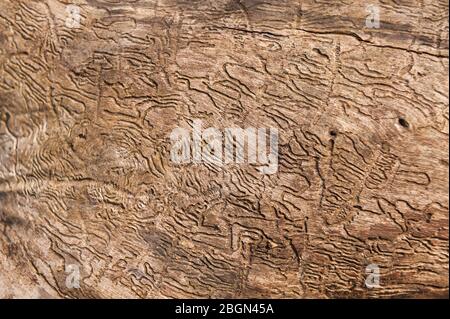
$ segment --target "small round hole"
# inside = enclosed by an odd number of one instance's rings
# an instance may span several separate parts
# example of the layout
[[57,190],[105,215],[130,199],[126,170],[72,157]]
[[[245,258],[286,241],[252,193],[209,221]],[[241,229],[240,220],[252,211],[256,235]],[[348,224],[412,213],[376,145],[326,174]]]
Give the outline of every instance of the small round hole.
[[405,128],[409,128],[410,125],[409,124],[404,118],[399,118],[398,121],[401,126]]

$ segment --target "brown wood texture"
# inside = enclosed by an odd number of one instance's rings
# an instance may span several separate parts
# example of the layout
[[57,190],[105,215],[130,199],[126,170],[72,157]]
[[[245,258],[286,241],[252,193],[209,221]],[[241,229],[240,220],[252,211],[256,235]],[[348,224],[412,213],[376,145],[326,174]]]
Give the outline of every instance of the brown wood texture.
[[[448,297],[449,134],[448,84],[448,1],[435,0],[372,1],[380,9],[380,28],[366,27],[368,1],[262,0],[100,0],[46,1],[0,0],[0,297],[65,298],[231,298]],[[177,127],[188,127],[193,119],[201,119],[205,127],[277,127],[279,131],[279,169],[274,175],[260,175],[253,164],[232,164],[219,168],[201,164],[175,165],[170,161],[170,132]],[[67,288],[67,265],[80,265],[80,288]],[[368,289],[366,267],[372,264],[380,267],[380,286]],[[67,26],[67,5],[79,6],[81,26]]]

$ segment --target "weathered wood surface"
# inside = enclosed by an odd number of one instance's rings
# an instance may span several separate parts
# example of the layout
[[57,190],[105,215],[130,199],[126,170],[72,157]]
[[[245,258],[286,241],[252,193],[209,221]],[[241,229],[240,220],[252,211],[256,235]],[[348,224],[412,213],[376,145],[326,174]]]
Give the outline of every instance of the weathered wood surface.
[[[0,0],[0,297],[141,297],[145,298],[188,297],[448,297],[448,1],[431,0],[373,1],[380,9],[380,29],[366,27],[368,1],[258,0],[134,0],[58,1]],[[170,161],[170,131],[195,119],[202,119],[207,127],[278,127],[280,136],[279,169],[275,175],[259,175],[253,165],[230,165],[221,170],[202,165],[175,166]],[[370,289],[365,286],[367,265],[376,264],[381,270],[380,287]],[[82,278],[79,289],[68,289],[66,266],[79,264]],[[80,28],[68,27],[66,7],[71,3],[79,6],[82,17]]]

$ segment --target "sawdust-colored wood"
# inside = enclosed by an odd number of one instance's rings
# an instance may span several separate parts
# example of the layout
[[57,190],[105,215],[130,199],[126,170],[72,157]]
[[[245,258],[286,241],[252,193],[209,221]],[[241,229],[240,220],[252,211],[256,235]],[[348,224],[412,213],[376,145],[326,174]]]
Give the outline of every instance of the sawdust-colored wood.
[[[68,1],[0,0],[0,297],[148,298],[235,297],[305,298],[362,297],[448,297],[448,1],[379,1],[381,28],[366,27],[368,1],[260,0],[126,0],[73,0],[83,14],[80,28],[66,26]],[[176,127],[187,127],[193,119],[201,119],[206,127],[277,127],[280,135],[279,170],[275,175],[260,175],[253,165],[226,165],[222,170],[204,165],[174,165],[170,160],[170,132]],[[79,264],[82,278],[79,290],[66,287],[66,266]],[[381,267],[380,288],[366,288],[366,267],[372,263]]]

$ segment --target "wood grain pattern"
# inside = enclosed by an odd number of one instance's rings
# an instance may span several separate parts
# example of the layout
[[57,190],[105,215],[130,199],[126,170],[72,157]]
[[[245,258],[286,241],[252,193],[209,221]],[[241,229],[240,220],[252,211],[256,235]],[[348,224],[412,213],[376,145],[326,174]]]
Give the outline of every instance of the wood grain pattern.
[[[448,2],[443,0],[373,1],[380,9],[381,28],[366,28],[368,1],[262,0],[46,0],[0,0],[0,297],[67,298],[333,298],[448,297],[449,150],[448,57]],[[260,175],[253,165],[228,165],[220,170],[204,165],[173,165],[170,160],[170,133],[176,126],[187,127],[193,119],[201,119],[206,127],[277,127],[280,135],[279,170],[275,175]],[[80,265],[81,278],[80,289],[67,289],[65,268],[72,264]],[[370,264],[380,265],[381,287],[367,289],[365,268]],[[82,17],[80,27],[67,27],[68,4],[78,5]]]

